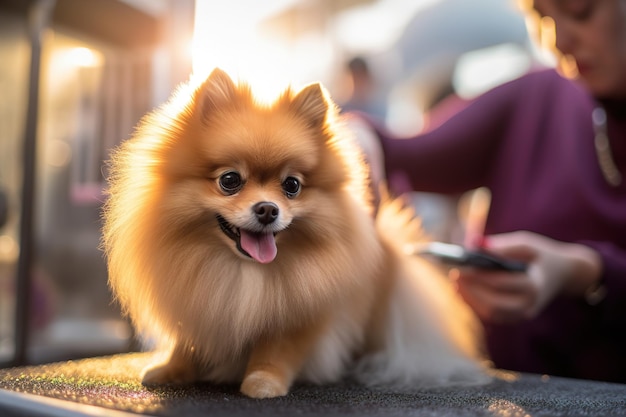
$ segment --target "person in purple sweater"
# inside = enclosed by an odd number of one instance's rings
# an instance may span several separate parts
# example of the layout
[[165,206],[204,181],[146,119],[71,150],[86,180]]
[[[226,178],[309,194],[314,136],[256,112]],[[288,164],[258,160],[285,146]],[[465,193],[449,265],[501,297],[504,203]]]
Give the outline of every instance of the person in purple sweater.
[[526,273],[497,272],[465,267],[457,269],[455,278],[460,293],[485,324],[488,351],[496,367],[511,370],[626,383],[626,178],[626,83],[626,0],[536,0],[530,3],[529,12],[551,17],[555,24],[556,50],[578,69],[578,78],[566,79],[553,70],[536,71],[485,93],[439,127],[415,137],[398,140],[372,121],[368,122],[380,139],[387,176],[392,177],[397,170],[407,176],[415,190],[443,193],[457,193],[485,186],[491,191],[491,205],[485,225],[485,248],[493,253],[527,262],[529,266]]

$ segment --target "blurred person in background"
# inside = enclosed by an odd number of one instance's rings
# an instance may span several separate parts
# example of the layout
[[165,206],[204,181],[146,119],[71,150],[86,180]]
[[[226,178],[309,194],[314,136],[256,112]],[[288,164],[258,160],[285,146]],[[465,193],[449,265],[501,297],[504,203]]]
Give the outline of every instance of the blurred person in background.
[[[408,177],[414,190],[453,194],[485,186],[491,191],[491,201],[483,238],[475,244],[495,254],[527,262],[527,272],[509,273],[466,267],[451,270],[460,293],[485,324],[488,351],[496,367],[519,371],[626,383],[626,172],[626,0],[527,0],[526,10],[546,33],[550,25],[561,71],[540,69],[485,93],[440,126],[414,137],[397,139],[372,118],[364,115],[351,118],[370,160],[377,161],[376,146],[387,178],[399,171]],[[374,132],[378,140],[368,142],[364,128]],[[573,70],[577,75],[565,77],[563,72]]]
[[341,104],[342,111],[359,111],[384,119],[386,115],[386,104],[384,97],[381,93],[381,87],[371,70],[369,65],[364,57],[359,56],[355,56],[347,62],[346,67],[347,83],[350,87],[348,92],[349,98]]

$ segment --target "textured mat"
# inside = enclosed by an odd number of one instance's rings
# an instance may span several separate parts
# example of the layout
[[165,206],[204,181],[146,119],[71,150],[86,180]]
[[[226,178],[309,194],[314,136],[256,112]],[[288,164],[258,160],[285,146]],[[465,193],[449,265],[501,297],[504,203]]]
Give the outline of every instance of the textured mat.
[[[480,387],[420,390],[410,391],[372,390],[348,381],[328,386],[296,385],[287,397],[267,400],[250,400],[240,394],[237,386],[219,386],[203,383],[180,387],[146,388],[139,383],[138,374],[150,359],[150,354],[125,354],[116,356],[0,370],[0,416],[29,415],[109,415],[113,410],[157,416],[420,416],[491,416],[514,417],[567,416],[626,416],[626,385],[595,382],[525,374],[504,374],[489,385]],[[36,412],[29,409],[27,404],[48,398],[63,400],[41,405]],[[99,407],[64,412],[63,408],[71,409],[77,404]]]

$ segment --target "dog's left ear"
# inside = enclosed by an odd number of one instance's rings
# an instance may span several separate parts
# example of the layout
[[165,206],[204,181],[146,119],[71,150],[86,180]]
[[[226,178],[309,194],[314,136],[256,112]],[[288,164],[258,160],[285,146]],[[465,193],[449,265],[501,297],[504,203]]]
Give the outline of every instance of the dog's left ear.
[[322,86],[318,83],[314,83],[302,89],[292,100],[289,108],[298,115],[305,117],[311,127],[321,127],[325,122],[329,108],[328,100]]

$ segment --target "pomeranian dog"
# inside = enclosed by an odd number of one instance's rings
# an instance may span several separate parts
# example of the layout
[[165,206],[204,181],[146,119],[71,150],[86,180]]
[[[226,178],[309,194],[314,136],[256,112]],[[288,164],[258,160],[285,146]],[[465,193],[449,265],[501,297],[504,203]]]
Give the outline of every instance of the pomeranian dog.
[[189,83],[179,89],[169,102],[144,118],[131,139],[123,143],[111,158],[108,197],[104,211],[103,247],[107,257],[112,290],[140,333],[149,336],[166,355],[143,371],[143,384],[187,383],[203,379],[217,383],[241,383],[242,394],[257,398],[285,396],[295,380],[326,384],[350,375],[369,385],[428,387],[487,382],[478,323],[439,270],[417,258],[404,255],[401,249],[419,233],[419,225],[396,201],[382,205],[374,221],[368,194],[367,166],[340,118],[336,107],[320,84],[312,84],[295,93],[290,87],[270,105],[257,102],[247,84],[235,82],[218,68],[202,83]]

